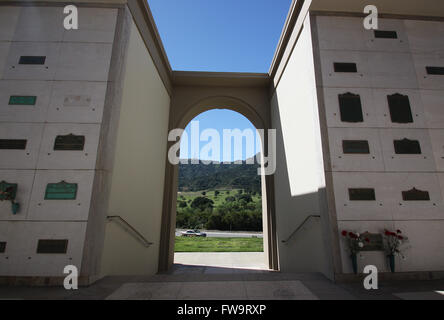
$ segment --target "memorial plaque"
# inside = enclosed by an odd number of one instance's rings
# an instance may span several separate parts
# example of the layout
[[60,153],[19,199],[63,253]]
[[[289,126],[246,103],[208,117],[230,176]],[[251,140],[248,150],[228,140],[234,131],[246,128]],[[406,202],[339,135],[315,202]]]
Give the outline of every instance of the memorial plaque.
[[22,150],[26,149],[27,141],[28,140],[22,139],[0,139],[0,149],[18,150]]
[[5,253],[6,249],[6,244],[8,243],[4,242],[0,242],[0,253]]
[[396,31],[388,31],[378,30],[374,30],[374,32],[375,38],[388,39],[396,39],[398,38],[397,33]]
[[346,154],[369,154],[370,152],[369,145],[368,141],[364,140],[344,140],[342,141],[343,147],[343,153]]
[[334,70],[335,72],[350,73],[356,73],[357,71],[357,67],[356,63],[339,63],[335,62],[334,65]]
[[54,150],[65,151],[80,151],[84,149],[85,137],[86,136],[78,136],[71,134],[67,135],[60,135],[56,137],[54,145]]
[[59,182],[61,183],[51,183],[47,184],[46,190],[45,193],[45,200],[76,200],[78,185],[75,183],[68,183],[64,181]]
[[375,194],[375,190],[372,188],[350,188],[349,190],[348,188],[349,194],[349,200],[354,201],[372,201],[376,200]]
[[397,154],[421,154],[421,148],[418,140],[410,140],[406,138],[402,140],[394,140],[394,146],[396,155]]
[[66,107],[89,107],[91,103],[91,97],[89,96],[75,95],[67,95],[69,96],[65,96],[63,106]]
[[428,74],[433,75],[444,75],[444,67],[435,67],[427,66],[426,69]]
[[40,254],[66,254],[68,246],[68,240],[64,239],[62,240],[44,239],[40,239],[38,240],[37,253]]
[[363,117],[361,100],[359,95],[347,92],[347,93],[338,95],[339,104],[341,121],[346,122],[363,122]]
[[37,97],[35,96],[10,96],[9,103],[9,105],[35,105],[36,103]]
[[389,95],[387,97],[391,119],[392,123],[412,123],[413,121],[410,104],[409,98],[407,95],[403,95],[396,93],[397,94]]
[[21,56],[19,60],[19,64],[34,65],[44,65],[46,60],[46,56]]
[[416,189],[417,188],[413,188],[411,189],[406,191],[402,191],[402,196],[404,201],[429,201],[430,199],[429,192]]
[[9,183],[5,181],[1,181],[0,184],[0,200],[13,200],[17,197],[16,196],[18,185],[19,184]]
[[[366,232],[361,234],[361,239],[363,239],[363,243],[364,245],[362,248],[357,245],[359,244],[356,244],[356,249],[359,251],[383,251],[384,249],[383,239],[382,234],[376,233],[378,234],[374,234]],[[368,241],[365,240],[368,239]]]

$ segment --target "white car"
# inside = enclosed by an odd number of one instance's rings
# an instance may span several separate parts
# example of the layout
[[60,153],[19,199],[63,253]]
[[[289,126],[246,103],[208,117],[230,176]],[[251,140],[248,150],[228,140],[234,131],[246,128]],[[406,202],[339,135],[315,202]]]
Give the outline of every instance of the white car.
[[198,230],[189,230],[181,232],[181,235],[185,237],[205,237],[207,236],[206,233],[201,232]]

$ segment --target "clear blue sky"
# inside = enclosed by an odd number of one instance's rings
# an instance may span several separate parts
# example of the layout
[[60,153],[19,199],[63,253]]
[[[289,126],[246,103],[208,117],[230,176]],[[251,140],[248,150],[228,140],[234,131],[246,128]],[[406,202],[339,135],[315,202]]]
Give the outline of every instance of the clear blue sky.
[[[169,60],[173,70],[233,72],[250,72],[267,73],[269,68],[292,0],[148,0],[153,15]],[[200,131],[209,128],[215,128],[223,137],[223,129],[255,129],[251,122],[238,113],[227,110],[212,110],[201,114],[193,120],[199,120]],[[249,158],[261,150],[248,153],[245,147],[241,159]],[[231,159],[224,159],[222,149],[218,161],[237,160],[232,153]],[[199,156],[187,154],[191,159]],[[190,125],[186,129],[190,137]],[[181,151],[181,157],[185,154]],[[201,147],[207,143],[203,142]]]
[[214,129],[218,131],[220,138],[220,143],[219,158],[214,154],[209,154],[209,157],[201,157],[199,153],[205,145],[212,140],[200,141],[198,153],[192,155],[191,145],[191,141],[193,138],[191,134],[191,122],[188,125],[185,130],[188,136],[188,145],[187,152],[186,154],[184,142],[184,136],[182,137],[181,152],[180,158],[187,158],[218,161],[229,161],[244,160],[252,157],[257,153],[261,151],[260,148],[256,148],[255,142],[253,150],[247,150],[245,137],[242,142],[242,152],[241,157],[236,157],[234,150],[234,139],[232,139],[230,157],[224,157],[223,148],[223,129],[239,129],[243,131],[246,129],[251,129],[254,135],[254,139],[256,139],[256,129],[250,121],[245,117],[237,112],[225,109],[214,109],[200,114],[191,121],[199,121],[199,127],[199,137],[205,129]]
[[147,0],[152,12],[167,54],[173,70],[236,72],[268,72],[289,8],[291,0]]

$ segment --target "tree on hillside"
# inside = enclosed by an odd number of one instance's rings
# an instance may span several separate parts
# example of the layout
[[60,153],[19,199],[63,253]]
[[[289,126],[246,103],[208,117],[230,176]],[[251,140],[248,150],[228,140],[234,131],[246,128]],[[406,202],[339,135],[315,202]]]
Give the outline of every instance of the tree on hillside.
[[246,201],[244,202],[248,203],[253,201],[251,196],[248,194],[239,194],[241,195],[237,195],[237,197],[235,197],[239,200],[237,201]]
[[196,197],[192,202],[191,204],[191,208],[195,208],[202,210],[206,210],[204,209],[210,208],[212,209],[214,205],[214,203],[211,199],[204,197]]

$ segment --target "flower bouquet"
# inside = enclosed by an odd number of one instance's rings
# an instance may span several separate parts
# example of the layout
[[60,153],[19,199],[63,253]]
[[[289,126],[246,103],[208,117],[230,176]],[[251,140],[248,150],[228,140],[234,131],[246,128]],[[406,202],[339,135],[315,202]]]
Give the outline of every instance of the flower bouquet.
[[385,247],[387,253],[387,257],[389,261],[389,264],[391,272],[395,272],[395,255],[398,255],[404,258],[404,256],[401,251],[400,248],[408,239],[406,236],[402,235],[402,231],[398,229],[395,232],[385,229],[383,234]]
[[340,234],[346,239],[350,253],[350,257],[352,261],[353,272],[357,275],[357,256],[358,252],[362,250],[366,244],[370,242],[369,238],[361,237],[363,236],[358,233],[356,233],[351,231],[343,230]]
[[20,206],[19,207],[19,203],[15,202],[13,198],[13,192],[14,192],[12,187],[9,187],[4,190],[5,191],[0,191],[0,195],[2,195],[2,198],[1,196],[0,201],[4,201],[3,200],[12,202],[11,203],[11,209],[13,214],[17,214],[18,211]]

